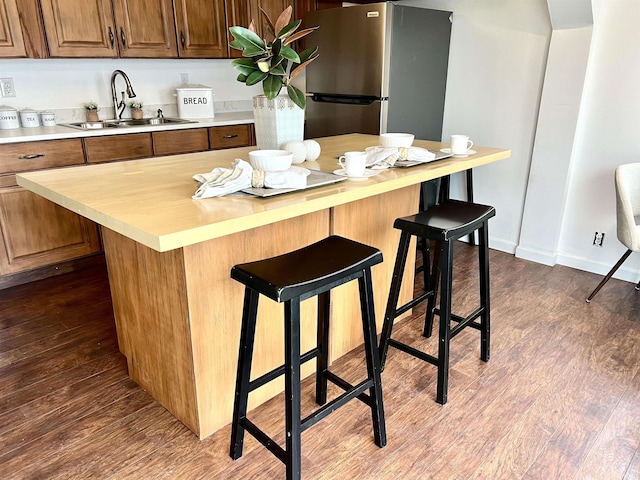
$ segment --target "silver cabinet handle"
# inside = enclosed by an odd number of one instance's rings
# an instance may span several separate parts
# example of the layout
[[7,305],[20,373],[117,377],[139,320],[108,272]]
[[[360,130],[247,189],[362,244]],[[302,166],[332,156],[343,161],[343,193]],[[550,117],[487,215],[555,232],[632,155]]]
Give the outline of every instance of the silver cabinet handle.
[[183,31],[180,31],[181,44],[182,50],[185,50],[186,40],[185,41],[185,36]]
[[114,49],[115,44],[115,40],[113,32],[111,27],[108,28],[110,44],[111,49]]
[[19,159],[33,159],[47,156],[44,154],[27,154],[29,155],[24,155],[16,157]]
[[127,48],[126,37],[123,29],[122,27],[120,28],[121,38],[122,44],[124,48]]
[[229,139],[236,138],[239,136],[236,134],[232,135],[226,135],[221,138]]

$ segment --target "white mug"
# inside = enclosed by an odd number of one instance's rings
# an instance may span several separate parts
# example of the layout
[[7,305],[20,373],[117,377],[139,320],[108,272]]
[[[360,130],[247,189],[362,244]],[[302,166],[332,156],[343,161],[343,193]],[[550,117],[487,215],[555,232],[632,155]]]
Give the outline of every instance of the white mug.
[[350,151],[339,157],[339,164],[344,170],[347,176],[361,176],[365,173],[366,165],[367,153],[363,151]]
[[465,154],[473,145],[473,141],[470,140],[468,136],[464,135],[451,135],[451,153],[455,155],[456,154]]

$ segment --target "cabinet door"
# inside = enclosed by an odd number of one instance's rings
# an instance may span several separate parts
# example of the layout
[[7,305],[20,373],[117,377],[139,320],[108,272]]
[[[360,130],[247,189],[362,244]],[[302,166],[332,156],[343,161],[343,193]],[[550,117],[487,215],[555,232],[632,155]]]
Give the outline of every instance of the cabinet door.
[[183,58],[227,58],[227,34],[225,20],[225,0],[174,0],[177,33],[179,45],[179,56]]
[[94,223],[19,186],[0,187],[0,228],[2,235],[0,246],[0,275],[12,274],[92,254],[101,250],[97,227]]
[[0,57],[26,57],[26,51],[17,8],[16,0],[0,0]]
[[174,14],[171,0],[113,0],[113,4],[117,31],[117,40],[119,45],[120,57],[174,58],[178,57],[176,42],[176,36]]
[[[226,8],[226,12],[227,38],[228,42],[233,41],[233,36],[228,31],[228,27],[237,26],[248,27],[251,21],[249,0],[228,0],[225,2]],[[242,58],[242,51],[228,47],[228,56],[231,58]]]
[[45,32],[51,57],[118,57],[118,51],[115,37],[116,33],[112,10],[111,0],[41,0],[41,5]]

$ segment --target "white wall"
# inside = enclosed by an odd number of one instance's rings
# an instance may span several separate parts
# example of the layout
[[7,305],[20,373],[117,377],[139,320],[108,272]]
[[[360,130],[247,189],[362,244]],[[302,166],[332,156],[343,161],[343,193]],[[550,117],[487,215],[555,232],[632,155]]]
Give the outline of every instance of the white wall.
[[[180,73],[187,73],[191,84],[202,84],[212,87],[217,108],[232,110],[238,101],[248,102],[259,91],[260,87],[248,87],[236,81],[237,72],[230,66],[231,60],[182,60],[136,59],[0,59],[0,78],[13,77],[16,94],[16,98],[0,98],[1,102],[19,109],[29,107],[39,110],[50,109],[81,108],[84,102],[92,100],[97,101],[101,107],[110,107],[114,104],[111,99],[110,80],[112,72],[116,69],[124,70],[129,77],[138,98],[146,104],[175,104],[175,88],[180,85]],[[120,77],[116,84],[119,91],[124,90],[124,83]],[[245,110],[252,108],[249,103]]]
[[[572,162],[573,167],[567,195],[567,201],[559,250],[559,263],[594,272],[606,273],[626,249],[616,240],[615,204],[613,174],[616,165],[640,161],[640,3],[636,0],[594,0],[594,32],[585,88]],[[636,283],[640,267],[640,254],[636,253],[628,259],[617,276]],[[606,233],[604,245],[601,249],[592,245],[594,231]]]
[[[513,253],[519,243],[527,185],[536,137],[536,128],[552,30],[547,1],[540,0],[404,0],[405,4],[453,11],[453,26],[443,139],[454,133],[468,133],[478,145],[489,145],[513,149],[511,159],[474,169],[476,200],[494,205],[499,213],[490,226],[491,246]],[[570,159],[564,209],[556,251],[558,263],[604,274],[625,249],[616,241],[613,172],[618,164],[640,161],[640,0],[593,0],[593,33],[582,98]],[[98,100],[101,105],[110,106],[109,76],[118,67],[128,73],[139,96],[147,103],[168,103],[182,73],[189,73],[191,83],[201,83],[213,87],[217,110],[226,102],[230,110],[260,91],[235,82],[236,75],[228,60],[0,60],[0,77],[14,77],[17,97],[0,101],[16,107],[51,108],[78,107],[87,100]],[[637,282],[640,269],[640,253],[629,259],[618,276]],[[592,246],[594,231],[606,232],[603,248]],[[531,230],[540,232],[540,245],[549,226],[542,218]],[[454,191],[463,198],[463,176],[458,176]],[[563,7],[567,0],[552,0],[552,5]],[[571,23],[570,16],[562,22]]]

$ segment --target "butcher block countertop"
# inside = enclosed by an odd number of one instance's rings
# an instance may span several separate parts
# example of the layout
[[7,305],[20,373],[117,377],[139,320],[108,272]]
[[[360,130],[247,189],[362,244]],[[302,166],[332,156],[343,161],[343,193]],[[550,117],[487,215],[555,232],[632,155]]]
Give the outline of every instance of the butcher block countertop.
[[[163,252],[329,208],[391,191],[470,168],[478,167],[510,156],[510,150],[478,146],[474,146],[475,154],[465,158],[449,158],[414,167],[388,169],[365,181],[345,181],[331,185],[293,192],[269,198],[256,198],[242,195],[197,200],[191,199],[199,184],[191,178],[194,174],[208,172],[217,167],[229,167],[236,158],[248,160],[248,152],[256,147],[249,147],[95,165],[73,167],[17,174],[18,184],[54,202],[157,251]],[[331,172],[338,168],[337,157],[346,151],[359,150],[378,144],[378,137],[374,135],[351,134],[317,139],[323,151],[317,161],[304,163],[299,166]],[[416,140],[413,145],[437,151],[447,144]]]

